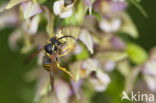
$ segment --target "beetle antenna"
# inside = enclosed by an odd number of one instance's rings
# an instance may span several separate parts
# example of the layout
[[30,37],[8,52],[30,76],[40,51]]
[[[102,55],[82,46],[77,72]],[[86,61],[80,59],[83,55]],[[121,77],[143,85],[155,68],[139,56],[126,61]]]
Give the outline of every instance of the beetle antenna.
[[61,18],[56,27],[54,33],[56,37],[57,31],[60,25],[63,20],[62,18]]
[[72,36],[68,35],[64,35],[66,36],[63,36],[56,40],[59,40],[65,38],[71,38],[75,40],[77,43],[77,39]]

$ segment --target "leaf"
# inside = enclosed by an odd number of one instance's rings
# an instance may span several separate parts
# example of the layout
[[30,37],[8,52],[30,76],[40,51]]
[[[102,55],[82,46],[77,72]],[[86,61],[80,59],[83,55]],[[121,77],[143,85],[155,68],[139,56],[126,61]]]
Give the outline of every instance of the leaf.
[[9,9],[16,5],[25,1],[28,1],[26,0],[11,0],[6,7],[6,9]]
[[128,14],[124,12],[122,15],[123,21],[122,27],[121,27],[120,31],[124,32],[133,37],[134,38],[138,38],[139,34],[138,33],[137,28]]
[[93,50],[93,39],[91,35],[87,30],[83,29],[80,34],[79,38],[86,46],[91,53],[92,55],[94,51]]
[[148,55],[144,49],[138,45],[137,45],[133,43],[128,43],[126,49],[127,54],[128,52],[129,57],[131,60],[133,62],[137,64],[142,64],[143,63],[147,60],[148,56]]
[[42,10],[39,5],[38,3],[35,3],[31,1],[26,2],[22,3],[22,7],[25,20],[26,19],[27,19],[33,16],[42,12]]
[[135,0],[128,0],[129,2],[135,6],[136,6],[137,9],[146,17],[148,17],[148,15],[141,5]]

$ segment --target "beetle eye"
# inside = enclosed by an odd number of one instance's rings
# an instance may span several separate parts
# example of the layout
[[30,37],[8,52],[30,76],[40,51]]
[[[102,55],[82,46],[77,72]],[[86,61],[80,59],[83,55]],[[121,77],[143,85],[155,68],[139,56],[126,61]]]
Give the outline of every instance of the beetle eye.
[[50,41],[53,42],[55,41],[55,38],[51,38]]
[[56,38],[51,38],[50,40],[53,44],[58,45],[62,44],[61,43],[61,41],[60,43],[57,39],[56,41]]

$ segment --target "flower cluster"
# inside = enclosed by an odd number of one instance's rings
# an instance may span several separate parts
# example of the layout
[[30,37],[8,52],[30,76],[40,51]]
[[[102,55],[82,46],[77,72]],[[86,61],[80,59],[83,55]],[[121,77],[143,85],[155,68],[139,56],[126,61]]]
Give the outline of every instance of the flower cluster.
[[[139,74],[143,75],[144,80],[146,81],[147,85],[152,91],[156,91],[156,69],[155,71],[156,63],[156,50],[152,49],[150,56],[148,60],[148,55],[143,48],[127,39],[123,38],[126,36],[127,38],[131,37],[135,39],[138,38],[139,35],[136,27],[132,20],[126,11],[126,9],[130,3],[126,0],[10,0],[9,4],[6,4],[0,8],[0,20],[3,22],[0,22],[0,28],[3,28],[7,26],[16,27],[16,29],[11,34],[9,38],[9,45],[13,51],[19,49],[17,42],[22,40],[23,44],[24,44],[22,48],[20,48],[21,53],[27,53],[36,47],[39,48],[44,45],[45,41],[50,37],[54,36],[55,29],[54,29],[57,25],[60,18],[64,19],[57,31],[64,35],[70,35],[79,40],[72,52],[61,58],[61,65],[69,69],[69,71],[75,76],[76,80],[75,82],[66,75],[66,74],[59,70],[56,75],[54,87],[54,93],[51,93],[49,75],[47,71],[41,69],[43,53],[41,52],[38,57],[38,65],[36,69],[27,73],[26,76],[27,79],[36,78],[38,82],[36,88],[36,93],[34,99],[35,102],[46,103],[87,103],[91,102],[91,97],[97,92],[102,92],[106,91],[108,87],[111,82],[111,74],[115,69],[122,75],[125,80],[121,81],[124,83],[125,81],[125,87],[124,91],[128,92],[133,89],[133,85],[138,75]],[[73,43],[70,39],[65,39],[69,46]]]

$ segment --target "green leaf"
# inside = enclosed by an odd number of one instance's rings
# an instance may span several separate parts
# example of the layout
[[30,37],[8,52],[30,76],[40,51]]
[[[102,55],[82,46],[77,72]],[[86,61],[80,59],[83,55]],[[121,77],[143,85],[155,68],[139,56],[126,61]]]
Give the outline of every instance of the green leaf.
[[136,1],[138,0],[128,0],[129,2],[135,6],[136,6],[137,9],[146,17],[148,17],[148,14],[147,13],[139,3],[139,2]]
[[145,62],[147,60],[148,56],[148,55],[144,49],[138,45],[133,43],[128,43],[126,48],[127,54],[128,52],[129,57],[133,63],[134,62],[136,64],[141,64]]

